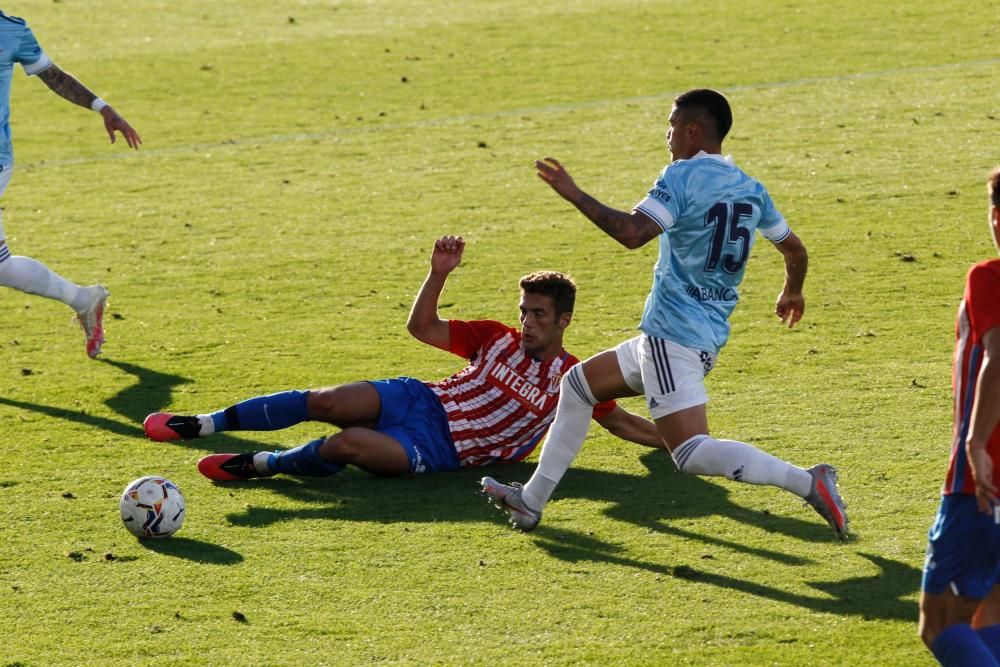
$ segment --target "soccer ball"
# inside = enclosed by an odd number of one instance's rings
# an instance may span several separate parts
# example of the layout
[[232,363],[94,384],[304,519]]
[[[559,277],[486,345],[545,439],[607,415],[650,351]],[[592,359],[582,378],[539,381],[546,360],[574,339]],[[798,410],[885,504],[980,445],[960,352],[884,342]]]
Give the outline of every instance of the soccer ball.
[[141,539],[169,537],[180,528],[184,520],[185,500],[179,488],[169,480],[158,476],[146,476],[135,480],[126,487],[120,499],[120,514],[125,527],[133,534]]

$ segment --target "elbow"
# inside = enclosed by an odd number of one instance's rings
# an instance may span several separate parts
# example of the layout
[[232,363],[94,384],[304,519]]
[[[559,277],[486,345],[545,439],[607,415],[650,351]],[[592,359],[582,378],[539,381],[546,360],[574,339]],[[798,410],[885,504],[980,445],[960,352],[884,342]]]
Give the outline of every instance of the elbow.
[[638,219],[627,231],[618,238],[619,242],[629,250],[635,250],[644,246],[650,241],[661,233],[661,229],[657,224],[652,222],[644,223]]
[[806,262],[808,259],[808,253],[806,247],[798,238],[793,236],[793,238],[788,240],[791,242],[778,246],[787,259],[797,262]]
[[791,270],[797,273],[801,273],[804,275],[807,270],[808,264],[808,255],[803,248],[800,252],[785,257],[786,266]]
[[786,268],[786,272],[795,275],[800,274],[804,276],[808,266],[808,254],[804,246],[800,245],[797,245],[781,249],[783,258]]
[[427,337],[423,330],[418,328],[414,328],[408,327],[408,331],[412,337],[421,342],[427,342]]
[[629,250],[635,250],[640,248],[646,244],[649,240],[649,238],[638,234],[630,234],[617,238],[620,244]]
[[[440,326],[443,324],[441,320],[435,320],[429,321],[415,318],[411,316],[408,320],[406,326],[407,330],[412,337],[423,343],[440,347],[442,347]],[[446,337],[444,343],[445,347],[447,343]]]
[[422,335],[425,329],[421,325],[412,315],[407,321],[406,328],[410,335],[419,340],[423,340]]
[[800,267],[804,275],[808,269],[809,261],[808,254],[804,246],[803,246],[800,251],[795,260],[795,264]]

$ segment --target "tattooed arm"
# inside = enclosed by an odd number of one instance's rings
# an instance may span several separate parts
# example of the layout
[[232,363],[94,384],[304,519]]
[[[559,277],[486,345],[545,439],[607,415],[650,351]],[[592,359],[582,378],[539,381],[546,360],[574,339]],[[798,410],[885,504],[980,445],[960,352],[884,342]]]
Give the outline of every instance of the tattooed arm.
[[89,109],[92,103],[98,96],[92,92],[74,77],[62,70],[57,65],[52,64],[37,75],[51,90],[70,102]]
[[[53,63],[36,75],[54,92],[69,102],[89,109],[98,97],[73,76],[63,70]],[[141,139],[134,129],[108,104],[99,109],[112,144],[116,142],[115,131],[121,132],[130,148],[138,149]]]
[[538,176],[552,187],[558,194],[571,203],[585,216],[603,231],[627,248],[634,249],[642,246],[660,234],[662,230],[651,218],[639,211],[626,212],[606,206],[578,188],[573,180],[556,159],[548,157],[535,163]]

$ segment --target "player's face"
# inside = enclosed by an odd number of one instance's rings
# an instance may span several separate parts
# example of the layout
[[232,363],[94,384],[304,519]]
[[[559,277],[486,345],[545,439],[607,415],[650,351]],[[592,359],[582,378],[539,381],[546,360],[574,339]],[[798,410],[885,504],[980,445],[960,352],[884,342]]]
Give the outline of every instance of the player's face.
[[682,111],[674,106],[669,117],[669,126],[667,132],[667,144],[673,160],[688,159],[698,152],[694,142],[694,132],[696,124],[685,119]]
[[551,357],[561,351],[563,332],[571,318],[571,313],[564,313],[557,318],[552,298],[545,295],[522,292],[519,306],[522,340],[522,345],[526,353],[536,357]]

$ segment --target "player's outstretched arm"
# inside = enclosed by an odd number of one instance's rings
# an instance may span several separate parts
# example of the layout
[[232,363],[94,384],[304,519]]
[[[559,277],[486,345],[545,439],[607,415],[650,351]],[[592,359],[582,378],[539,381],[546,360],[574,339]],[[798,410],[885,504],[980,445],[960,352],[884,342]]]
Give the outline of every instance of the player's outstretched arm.
[[653,422],[617,406],[611,412],[596,421],[609,432],[616,437],[649,447],[665,449],[666,446],[658,432],[656,426]]
[[407,324],[408,332],[422,342],[446,350],[450,349],[450,331],[448,321],[441,318],[438,312],[439,297],[443,290],[447,277],[460,264],[465,244],[464,239],[459,236],[444,236],[436,241],[431,255],[431,268],[420,289],[412,307]]
[[38,77],[54,92],[68,101],[83,107],[98,111],[102,116],[105,128],[112,144],[116,142],[115,132],[120,132],[130,148],[137,149],[142,142],[140,137],[124,118],[74,77],[61,69],[56,64],[52,64],[44,70],[38,73]]
[[1000,423],[1000,327],[994,327],[985,333],[982,339],[984,358],[980,370],[973,407],[970,430],[967,440],[967,449],[970,467],[976,486],[977,505],[980,511],[989,514],[998,503],[997,488],[993,475],[992,460],[987,450],[987,445],[991,435]]
[[585,216],[606,233],[627,248],[634,249],[642,246],[660,234],[662,230],[652,219],[638,211],[628,212],[608,207],[583,191],[579,188],[559,161],[550,156],[534,162],[537,175],[562,197],[574,205]]
[[776,249],[783,255],[785,266],[785,280],[783,289],[776,302],[775,313],[782,323],[791,328],[800,321],[804,313],[805,303],[803,292],[803,288],[808,266],[808,256],[805,246],[794,233],[790,232],[784,240],[774,244]]

